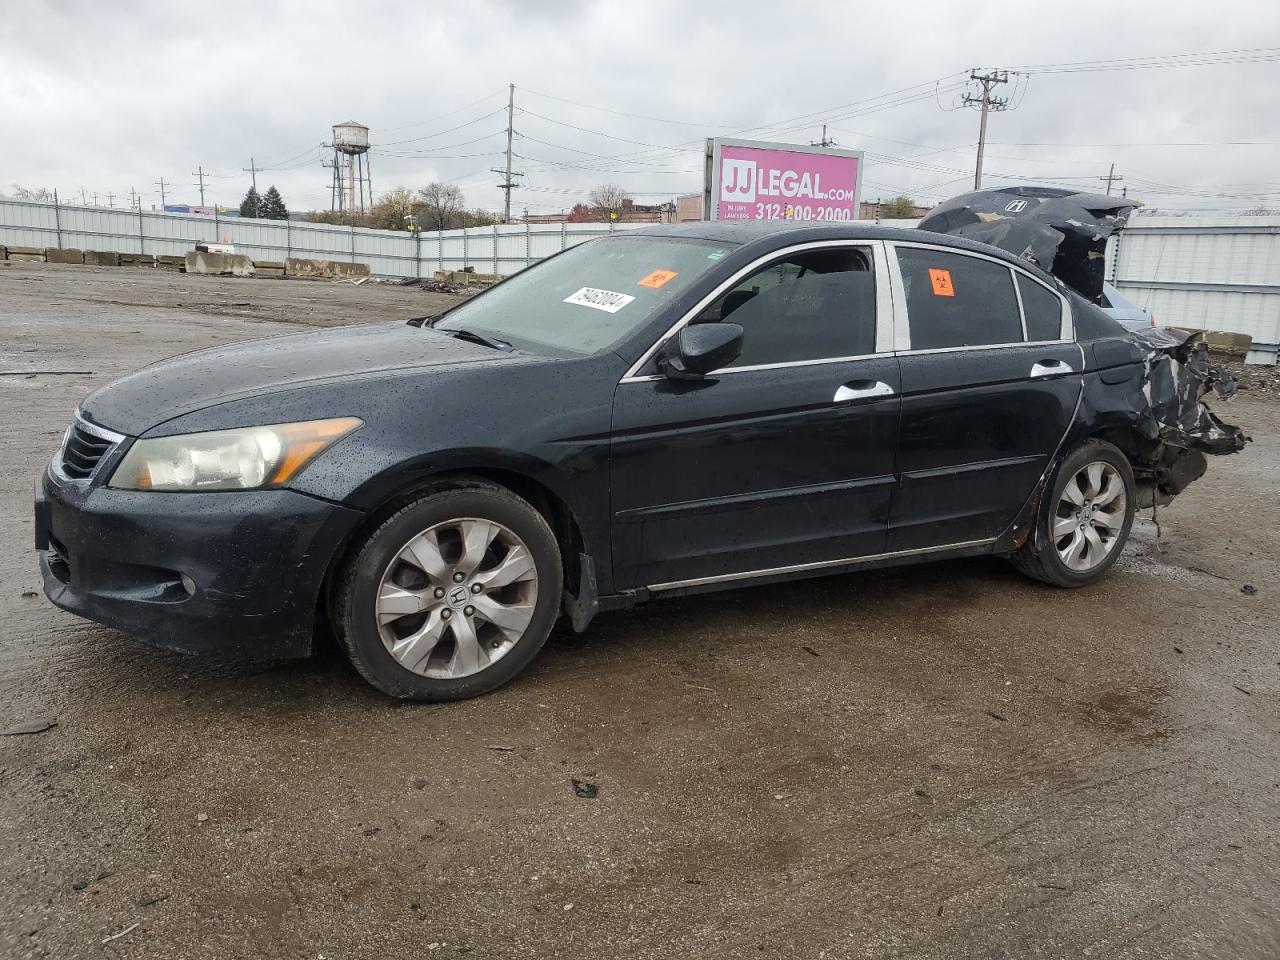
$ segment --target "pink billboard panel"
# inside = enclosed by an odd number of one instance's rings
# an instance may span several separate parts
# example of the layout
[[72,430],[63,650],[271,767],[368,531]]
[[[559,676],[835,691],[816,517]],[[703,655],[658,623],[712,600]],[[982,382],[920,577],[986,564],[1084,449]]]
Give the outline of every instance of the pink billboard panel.
[[781,144],[753,145],[747,141],[713,141],[712,157],[711,218],[723,220],[793,220],[846,221],[857,219],[862,157],[861,152],[802,147]]

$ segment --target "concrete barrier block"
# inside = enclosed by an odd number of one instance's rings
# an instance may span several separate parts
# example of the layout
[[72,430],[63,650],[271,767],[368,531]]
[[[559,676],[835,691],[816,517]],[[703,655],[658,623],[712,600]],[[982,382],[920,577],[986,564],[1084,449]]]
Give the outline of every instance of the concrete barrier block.
[[252,260],[247,256],[239,254],[225,254],[191,251],[185,255],[185,268],[187,273],[240,276],[244,277],[253,276],[255,272]]
[[8,252],[8,248],[6,246],[0,245],[0,260],[7,259]]
[[369,269],[366,264],[342,261],[324,260],[304,258],[290,258],[286,263],[286,274],[293,277],[306,278],[356,278],[369,276]]
[[50,263],[73,264],[84,264],[84,254],[82,250],[74,249],[46,248],[44,252],[46,261]]
[[160,268],[178,270],[185,268],[185,256],[161,255],[156,256],[156,266]]
[[265,268],[285,270],[287,264],[283,261],[259,260],[255,260],[254,263],[257,269]]
[[341,261],[329,261],[330,276],[337,278],[356,278],[367,277],[371,274],[367,264]]
[[120,265],[120,254],[115,251],[98,251],[86,250],[84,253],[84,263],[87,265],[116,267]]
[[6,259],[11,262],[44,262],[45,256],[43,252],[30,253],[26,253],[10,248]]
[[142,266],[151,267],[155,266],[156,258],[154,254],[130,253],[121,253],[119,257],[121,265]]
[[255,275],[258,277],[266,277],[281,278],[286,276],[285,269],[281,267],[264,266],[263,264],[255,262]]
[[34,247],[19,245],[11,245],[7,247],[9,254],[15,254],[31,256],[32,255],[38,255],[43,256],[45,248],[39,247]]

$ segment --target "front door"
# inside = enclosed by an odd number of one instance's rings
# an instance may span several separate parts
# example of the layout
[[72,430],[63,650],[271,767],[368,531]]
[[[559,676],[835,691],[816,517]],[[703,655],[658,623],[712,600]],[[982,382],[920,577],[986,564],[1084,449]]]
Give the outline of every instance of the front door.
[[829,563],[883,552],[892,492],[899,412],[899,364],[892,354],[887,287],[879,244],[809,244],[771,259],[726,286],[691,322],[737,322],[745,331],[742,354],[732,365],[697,382],[668,381],[649,366],[619,385],[615,398],[611,463],[615,583],[621,588],[659,586]]
[[1081,350],[1070,337],[1070,313],[1063,298],[1031,276],[998,260],[918,244],[896,246],[898,305],[905,305],[909,343],[901,343],[902,398],[898,466],[900,484],[892,508],[887,548],[890,552],[980,542],[996,538],[1008,527],[1032,492],[1070,425],[1082,387]]

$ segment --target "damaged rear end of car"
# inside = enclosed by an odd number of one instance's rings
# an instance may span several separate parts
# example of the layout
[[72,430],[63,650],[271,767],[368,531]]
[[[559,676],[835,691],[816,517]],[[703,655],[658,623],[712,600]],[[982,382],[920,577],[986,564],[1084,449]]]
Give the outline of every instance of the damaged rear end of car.
[[1236,382],[1224,368],[1211,362],[1203,335],[1169,327],[1128,331],[1101,308],[1107,239],[1123,228],[1137,204],[1128,199],[1043,187],[1022,186],[975,191],[939,204],[919,225],[919,229],[961,236],[989,244],[1037,265],[1055,278],[1071,303],[1076,337],[1082,351],[1085,375],[1073,434],[1064,439],[1063,450],[1088,439],[1104,440],[1122,450],[1132,466],[1139,507],[1151,508],[1166,505],[1208,471],[1208,457],[1238,453],[1250,440],[1239,427],[1224,422],[1210,408],[1205,399],[1229,400],[1236,392]]

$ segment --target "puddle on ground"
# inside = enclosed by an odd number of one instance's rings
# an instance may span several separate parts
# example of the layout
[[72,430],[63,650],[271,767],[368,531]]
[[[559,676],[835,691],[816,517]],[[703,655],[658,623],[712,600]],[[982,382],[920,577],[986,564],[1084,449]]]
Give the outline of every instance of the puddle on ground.
[[1096,697],[1079,703],[1086,717],[1092,722],[1128,736],[1136,742],[1146,744],[1156,742],[1168,738],[1168,731],[1162,727],[1159,705],[1168,698],[1168,686],[1162,683],[1143,687],[1107,688]]
[[1155,524],[1150,519],[1137,517],[1134,521],[1129,538],[1116,562],[1115,569],[1184,584],[1202,585],[1214,582],[1216,578],[1210,574],[1165,562],[1157,537]]

